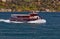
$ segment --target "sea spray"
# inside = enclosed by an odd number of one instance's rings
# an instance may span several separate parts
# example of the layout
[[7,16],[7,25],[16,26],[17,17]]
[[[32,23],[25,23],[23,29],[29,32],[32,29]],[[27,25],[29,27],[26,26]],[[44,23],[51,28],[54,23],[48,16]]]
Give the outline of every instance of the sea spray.
[[37,19],[39,20],[32,21],[28,21],[28,23],[46,23],[46,20],[44,19]]
[[[31,21],[27,21],[26,23],[46,23],[46,20],[44,19],[37,19],[39,20]],[[12,23],[24,23],[26,22],[20,22],[22,21],[19,22],[15,21],[11,21],[8,19],[0,19],[0,22]]]

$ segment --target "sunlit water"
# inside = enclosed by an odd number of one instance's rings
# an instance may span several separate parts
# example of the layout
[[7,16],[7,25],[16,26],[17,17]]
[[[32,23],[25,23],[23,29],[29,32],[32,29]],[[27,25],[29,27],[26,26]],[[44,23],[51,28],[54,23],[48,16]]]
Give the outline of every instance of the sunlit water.
[[[10,23],[8,22],[9,20],[6,21],[6,20],[4,20],[4,19],[9,19],[10,18],[10,16],[12,13],[0,13],[0,39],[60,39],[60,13],[59,12],[58,13],[57,12],[51,13],[51,12],[49,13],[48,12],[39,13],[39,16],[41,16],[44,19],[46,20],[46,23],[43,23],[43,24],[37,24],[37,23]],[[3,22],[1,19],[3,19],[5,22]],[[25,11],[24,13],[26,13]],[[16,13],[16,12],[15,12]],[[17,14],[18,14],[18,13]],[[8,23],[7,22],[8,22]]]

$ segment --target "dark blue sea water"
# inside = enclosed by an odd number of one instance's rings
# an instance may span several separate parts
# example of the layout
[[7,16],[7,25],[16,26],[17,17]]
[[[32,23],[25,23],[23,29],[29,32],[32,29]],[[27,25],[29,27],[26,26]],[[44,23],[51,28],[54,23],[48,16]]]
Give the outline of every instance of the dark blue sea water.
[[[47,22],[43,24],[36,24],[22,23],[10,23],[0,22],[0,39],[60,39],[60,12],[40,12],[39,15],[40,16],[45,19],[46,19]],[[11,14],[17,13],[15,14],[23,13],[27,13],[25,12],[18,12],[20,13],[14,12],[9,12],[5,13],[7,12],[1,13],[0,11],[0,19],[9,19]]]

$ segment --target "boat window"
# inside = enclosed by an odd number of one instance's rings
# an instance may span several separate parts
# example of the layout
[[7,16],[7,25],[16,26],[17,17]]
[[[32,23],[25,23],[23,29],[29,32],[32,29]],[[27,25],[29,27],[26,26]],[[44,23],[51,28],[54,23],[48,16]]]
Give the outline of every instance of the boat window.
[[31,14],[31,16],[37,16],[37,14]]
[[21,16],[16,16],[19,18]]

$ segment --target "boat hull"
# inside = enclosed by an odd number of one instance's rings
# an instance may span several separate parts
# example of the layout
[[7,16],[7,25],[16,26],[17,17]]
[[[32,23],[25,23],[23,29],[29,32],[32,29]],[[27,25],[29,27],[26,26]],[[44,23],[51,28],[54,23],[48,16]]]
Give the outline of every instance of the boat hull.
[[28,21],[9,21],[12,23],[46,23],[46,20],[44,19],[36,19],[38,20]]
[[23,18],[19,17],[21,18],[10,18],[10,21],[32,21],[40,19],[42,19],[37,17],[35,19],[33,16],[33,18],[21,17]]

